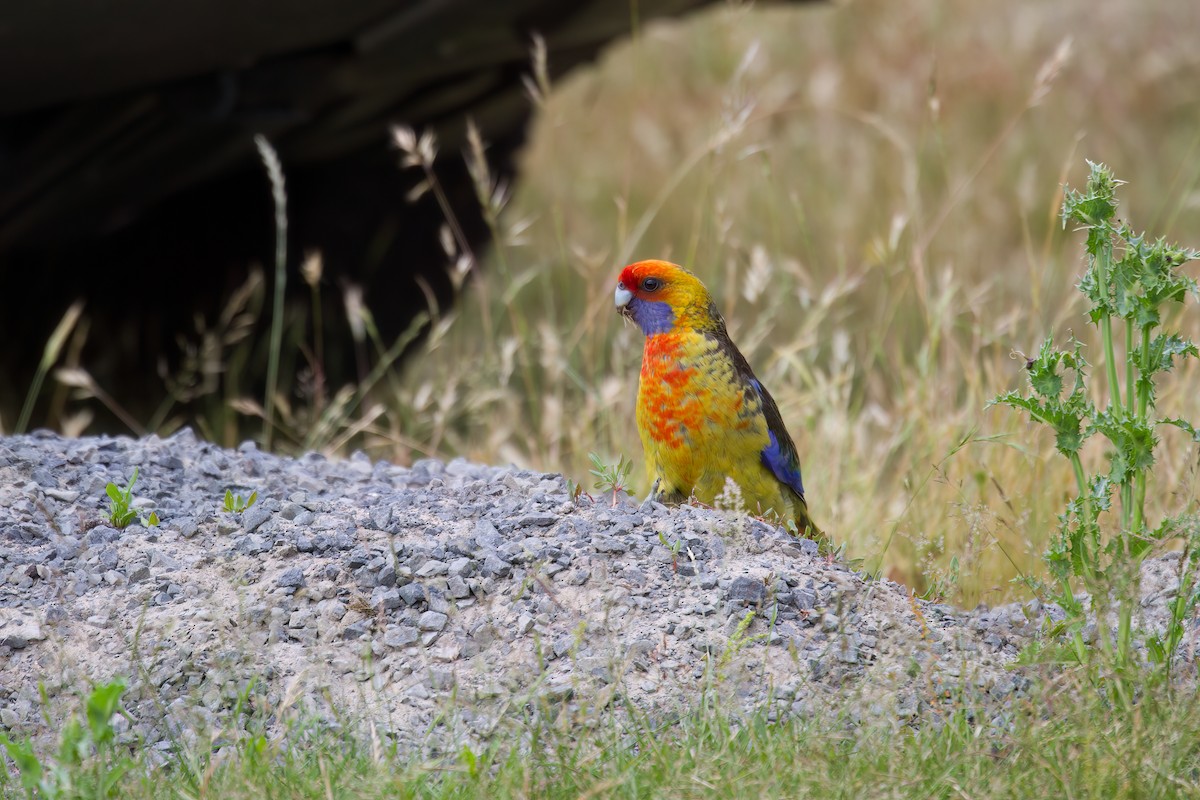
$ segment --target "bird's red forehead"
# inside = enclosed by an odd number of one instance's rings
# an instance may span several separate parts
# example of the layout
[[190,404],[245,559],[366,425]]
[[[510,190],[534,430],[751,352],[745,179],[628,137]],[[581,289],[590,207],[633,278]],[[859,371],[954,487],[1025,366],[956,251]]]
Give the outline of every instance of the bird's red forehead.
[[620,274],[619,281],[629,290],[636,291],[643,279],[651,276],[666,280],[668,280],[684,272],[681,268],[668,262],[656,260],[647,260],[634,263],[625,267]]

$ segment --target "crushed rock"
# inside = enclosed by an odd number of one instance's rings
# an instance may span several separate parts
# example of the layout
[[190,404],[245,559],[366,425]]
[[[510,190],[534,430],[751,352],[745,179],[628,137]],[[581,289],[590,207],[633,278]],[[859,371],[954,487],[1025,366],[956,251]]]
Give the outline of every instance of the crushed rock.
[[[1029,684],[1013,658],[1059,609],[1034,602],[968,611],[915,599],[903,585],[864,577],[769,524],[704,509],[574,497],[562,475],[426,459],[406,468],[356,455],[336,462],[313,453],[294,459],[264,453],[248,442],[234,452],[201,441],[186,429],[170,437],[65,439],[47,432],[0,439],[0,724],[12,732],[46,736],[39,684],[59,719],[91,685],[122,677],[132,723],[123,735],[158,749],[245,724],[247,703],[277,728],[295,718],[364,721],[405,747],[451,748],[492,735],[534,709],[584,727],[627,708],[661,719],[687,713],[706,690],[736,713],[765,708],[772,718],[833,712],[905,724],[955,708],[978,708],[998,725]],[[136,466],[141,471],[133,495],[143,516],[155,510],[162,524],[114,529],[107,520],[106,482],[123,485]],[[1160,628],[1180,564],[1168,557],[1147,563],[1142,624]],[[222,509],[226,489],[259,500],[239,515]],[[1194,636],[1184,643],[1194,664]]]

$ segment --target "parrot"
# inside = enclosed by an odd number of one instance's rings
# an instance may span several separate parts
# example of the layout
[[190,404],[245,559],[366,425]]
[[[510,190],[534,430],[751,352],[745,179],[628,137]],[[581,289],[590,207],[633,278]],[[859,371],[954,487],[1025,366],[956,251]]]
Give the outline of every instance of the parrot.
[[746,510],[794,524],[796,534],[820,540],[825,536],[809,517],[798,453],[774,400],[730,338],[723,319],[704,284],[690,270],[660,259],[633,262],[622,270],[613,296],[617,311],[640,328],[645,337],[636,407],[636,421],[652,486],[649,498],[675,504],[691,498],[712,505],[730,478],[741,491]]

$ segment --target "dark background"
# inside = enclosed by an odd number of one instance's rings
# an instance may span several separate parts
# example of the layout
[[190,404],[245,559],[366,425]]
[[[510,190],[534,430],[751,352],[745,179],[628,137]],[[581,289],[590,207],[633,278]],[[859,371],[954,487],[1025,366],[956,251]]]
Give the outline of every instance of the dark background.
[[[474,119],[488,144],[488,163],[499,177],[510,177],[533,107],[522,86],[535,33],[546,39],[548,75],[557,78],[651,18],[687,13],[708,0],[644,0],[621,2],[394,0],[254,0],[250,3],[57,0],[11,5],[0,14],[0,337],[0,416],[10,428],[30,385],[47,339],[72,301],[84,299],[87,330],[74,357],[136,419],[145,420],[163,399],[164,375],[176,372],[200,320],[213,320],[255,264],[272,270],[274,226],[269,185],[253,144],[254,134],[267,135],[283,160],[288,196],[290,298],[305,303],[308,290],[295,274],[306,251],[321,251],[328,324],[344,324],[339,290],[349,282],[362,286],[385,340],[396,336],[426,304],[419,276],[443,305],[453,299],[438,231],[445,217],[428,193],[415,203],[405,199],[420,175],[401,169],[388,126],[398,123],[437,133],[437,175],[468,241],[477,249],[487,238],[475,192],[461,158],[467,117]],[[357,367],[349,336],[332,329],[322,366],[328,386],[353,378]],[[43,391],[30,426],[58,424],[51,391]],[[244,390],[260,384],[266,358],[250,358],[238,379]],[[98,406],[93,430],[120,430],[125,426]],[[270,322],[258,307],[255,326]]]

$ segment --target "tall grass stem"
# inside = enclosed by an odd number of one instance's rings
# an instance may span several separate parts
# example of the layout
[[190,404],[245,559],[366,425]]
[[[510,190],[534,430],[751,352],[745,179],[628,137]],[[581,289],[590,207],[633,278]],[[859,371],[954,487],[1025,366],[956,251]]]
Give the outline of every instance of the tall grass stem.
[[287,236],[287,200],[284,177],[278,155],[265,136],[258,134],[254,140],[270,180],[275,213],[276,240],[275,245],[275,272],[267,380],[264,402],[265,415],[263,437],[263,449],[270,450],[273,436],[274,410],[282,345],[284,298],[286,286]]

